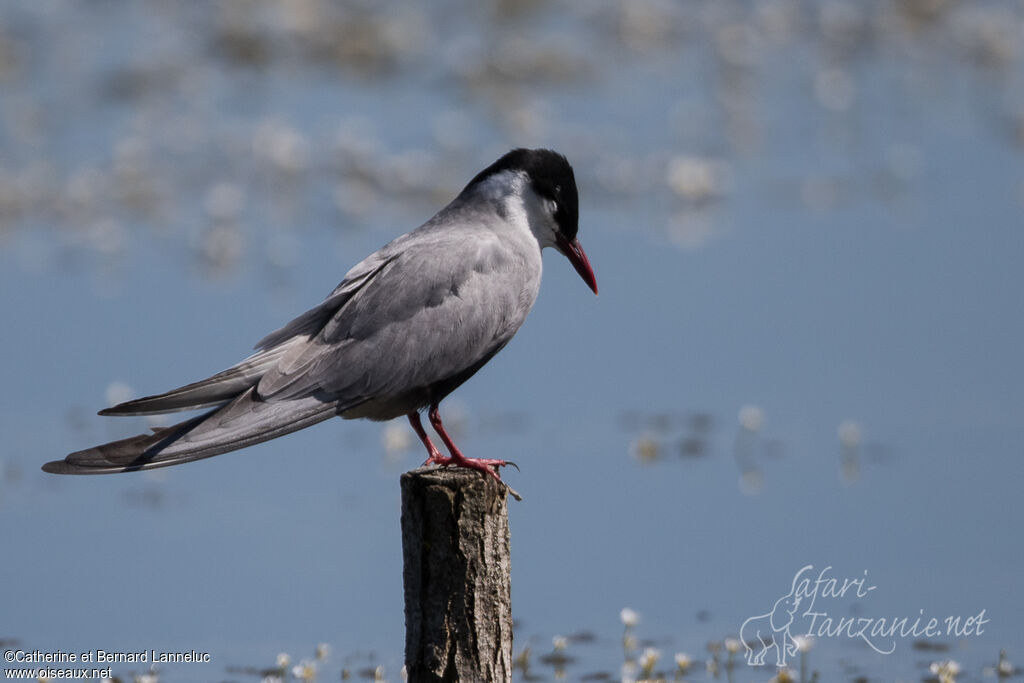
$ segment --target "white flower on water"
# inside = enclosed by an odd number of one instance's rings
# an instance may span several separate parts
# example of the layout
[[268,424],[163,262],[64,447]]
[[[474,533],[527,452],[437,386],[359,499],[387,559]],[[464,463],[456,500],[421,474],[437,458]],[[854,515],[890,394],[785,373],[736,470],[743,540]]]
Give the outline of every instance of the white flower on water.
[[623,663],[621,670],[621,683],[636,683],[637,667],[635,662],[631,661],[627,661]]
[[639,658],[639,664],[645,676],[650,675],[661,655],[660,651],[654,648],[647,647],[642,653]]
[[288,667],[292,661],[290,655],[282,652],[277,655],[276,659],[277,667],[283,669]]
[[959,663],[953,660],[943,660],[941,661],[932,662],[929,668],[930,672],[935,675],[941,683],[954,683],[957,675],[962,671]]
[[639,621],[639,614],[635,611],[628,607],[622,609],[620,612],[620,619],[626,628],[631,628],[637,625]]
[[1012,676],[1015,672],[1015,666],[1006,658],[1005,651],[1000,651],[1000,655],[998,664],[996,668],[996,673],[1001,677],[1007,677]]
[[794,683],[794,677],[788,668],[784,667],[779,669],[775,677],[771,678],[771,683]]
[[683,652],[675,654],[675,661],[680,673],[684,673],[691,667],[693,662],[691,656]]
[[330,646],[326,643],[321,643],[316,646],[315,651],[315,656],[317,660],[325,660],[329,656],[330,652]]
[[735,654],[739,652],[741,648],[741,643],[738,639],[734,638],[726,638],[724,641],[724,645],[727,652],[731,654]]
[[403,423],[395,421],[383,427],[381,437],[385,451],[390,456],[394,457],[406,451],[413,446],[412,433]]
[[314,662],[307,660],[302,660],[299,664],[292,668],[292,674],[293,677],[302,681],[310,681],[315,680],[317,673],[316,666]]
[[940,661],[932,662],[929,668],[930,672],[934,674],[940,674],[947,673],[955,675],[960,673],[961,669],[959,664],[954,660],[946,660]]
[[859,424],[852,420],[845,420],[838,426],[838,437],[842,446],[846,448],[856,448],[860,443],[862,439],[862,430]]
[[566,637],[559,635],[553,636],[553,646],[555,651],[564,651],[567,647],[568,643],[568,639]]
[[793,640],[799,652],[806,653],[813,647],[814,641],[813,637],[798,635],[793,637]]
[[752,432],[758,432],[763,427],[764,421],[764,411],[759,407],[755,405],[745,405],[740,409],[738,417],[741,427],[746,430]]
[[696,203],[708,201],[725,193],[725,189],[730,184],[732,172],[728,164],[721,160],[689,156],[677,156],[669,161],[665,174],[665,181],[672,192],[686,200]]

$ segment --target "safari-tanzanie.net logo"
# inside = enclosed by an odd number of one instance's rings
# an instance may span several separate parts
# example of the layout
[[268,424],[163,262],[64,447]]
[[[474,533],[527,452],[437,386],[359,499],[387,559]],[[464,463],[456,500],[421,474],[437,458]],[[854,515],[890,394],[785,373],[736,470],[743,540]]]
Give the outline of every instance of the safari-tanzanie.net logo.
[[935,617],[926,615],[923,608],[914,616],[837,616],[829,610],[834,607],[846,608],[850,602],[866,599],[878,586],[868,584],[867,570],[855,578],[835,576],[831,565],[815,573],[813,565],[806,565],[796,573],[787,593],[781,596],[767,612],[746,619],[740,629],[740,639],[746,649],[746,658],[749,665],[764,665],[769,655],[774,656],[776,666],[785,667],[788,657],[795,657],[802,642],[809,638],[837,638],[860,639],[879,654],[891,654],[896,648],[897,640],[905,638],[969,637],[983,634],[985,625],[990,621],[985,615],[985,609],[974,615],[965,617],[959,616]]

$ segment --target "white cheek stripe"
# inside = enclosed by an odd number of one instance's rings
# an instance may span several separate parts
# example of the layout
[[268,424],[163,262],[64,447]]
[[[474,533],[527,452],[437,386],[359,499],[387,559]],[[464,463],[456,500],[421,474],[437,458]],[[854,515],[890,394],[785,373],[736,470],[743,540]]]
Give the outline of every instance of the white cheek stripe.
[[481,191],[485,196],[496,199],[504,198],[503,207],[508,223],[518,230],[526,234],[532,234],[542,248],[555,245],[555,235],[556,225],[553,217],[558,204],[549,199],[542,199],[533,192],[523,172],[504,171],[486,180],[481,186]]

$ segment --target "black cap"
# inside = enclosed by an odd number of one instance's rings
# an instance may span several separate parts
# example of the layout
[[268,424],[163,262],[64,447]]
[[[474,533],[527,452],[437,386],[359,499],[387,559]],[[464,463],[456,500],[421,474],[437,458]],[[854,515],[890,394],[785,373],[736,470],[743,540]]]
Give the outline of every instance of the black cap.
[[534,191],[540,196],[556,203],[555,218],[559,231],[570,241],[576,238],[578,230],[578,193],[572,167],[563,155],[548,149],[532,149],[518,148],[509,152],[475,176],[466,187],[472,186],[492,176],[505,171],[524,171],[527,175]]

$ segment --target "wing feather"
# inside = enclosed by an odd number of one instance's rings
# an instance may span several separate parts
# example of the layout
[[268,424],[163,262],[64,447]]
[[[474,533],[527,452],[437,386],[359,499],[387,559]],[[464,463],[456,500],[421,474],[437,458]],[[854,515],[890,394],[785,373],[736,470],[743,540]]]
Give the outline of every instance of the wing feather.
[[258,383],[262,377],[276,367],[295,368],[309,342],[347,301],[388,264],[390,258],[377,252],[355,266],[329,296],[319,305],[296,318],[278,330],[266,336],[256,346],[258,351],[236,365],[210,377],[161,394],[137,399],[100,411],[100,415],[149,415],[205,408],[221,405]]
[[158,429],[154,432],[116,441],[69,454],[64,460],[47,463],[43,468],[47,472],[62,474],[103,474],[159,468],[205,458],[241,448],[281,436],[332,417],[337,413],[338,405],[311,397],[283,402],[265,402],[258,399],[250,388],[227,405],[170,427]]
[[520,326],[534,299],[539,281],[524,281],[516,268],[523,268],[493,234],[444,235],[404,245],[404,249],[341,306],[310,343],[266,373],[257,384],[258,395],[267,399],[280,399],[322,392],[346,403],[401,394],[413,389],[426,387],[457,374],[493,353],[494,347],[504,345]]

